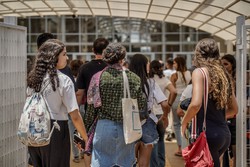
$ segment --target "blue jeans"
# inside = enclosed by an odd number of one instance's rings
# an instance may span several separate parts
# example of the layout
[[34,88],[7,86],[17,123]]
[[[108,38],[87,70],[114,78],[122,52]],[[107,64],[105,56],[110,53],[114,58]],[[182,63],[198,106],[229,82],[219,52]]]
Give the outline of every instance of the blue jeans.
[[181,122],[180,118],[177,114],[177,110],[179,102],[179,100],[181,96],[181,94],[178,94],[172,106],[173,119],[173,123],[174,127],[175,135],[177,142],[178,146],[181,146],[182,144],[181,129]]
[[[160,122],[158,122],[157,126],[157,130],[159,135],[159,139],[157,144],[155,144],[151,154],[150,167],[165,167],[165,145],[164,141],[165,129],[163,128],[163,124]],[[159,119],[161,115],[157,115],[157,116]]]
[[142,126],[142,138],[140,140],[145,144],[156,144],[158,141],[159,136],[156,128],[156,124],[149,116],[149,119],[148,117],[146,121]]
[[136,162],[135,155],[135,142],[130,144],[125,144],[123,129],[123,124],[118,122],[113,121],[106,119],[100,119],[102,120],[98,120],[97,124],[93,141],[93,149],[92,153],[91,166],[96,167],[112,167],[116,166],[125,167],[132,167],[135,163]]
[[79,158],[79,151],[77,147],[75,145],[73,141],[74,137],[74,134],[75,128],[71,119],[69,119],[68,122],[70,137],[70,139],[72,151],[74,158]]

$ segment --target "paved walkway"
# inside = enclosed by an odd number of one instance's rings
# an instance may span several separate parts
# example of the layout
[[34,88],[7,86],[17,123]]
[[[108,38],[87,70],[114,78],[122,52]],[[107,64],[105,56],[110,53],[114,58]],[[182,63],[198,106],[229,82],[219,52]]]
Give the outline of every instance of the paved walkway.
[[[164,142],[167,144],[165,145],[166,151],[166,166],[164,167],[184,167],[184,163],[182,157],[178,157],[174,155],[174,151],[175,152],[177,148],[176,141],[171,141],[173,142]],[[85,167],[83,161],[82,159],[80,163],[74,163],[71,159],[71,167]]]

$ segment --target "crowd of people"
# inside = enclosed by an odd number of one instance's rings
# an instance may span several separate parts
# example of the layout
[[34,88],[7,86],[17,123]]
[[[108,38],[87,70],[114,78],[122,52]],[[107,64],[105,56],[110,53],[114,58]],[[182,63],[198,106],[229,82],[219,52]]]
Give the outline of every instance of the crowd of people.
[[[35,167],[70,167],[71,149],[74,163],[79,163],[82,156],[86,167],[129,167],[133,166],[146,167],[165,167],[165,138],[170,141],[173,136],[177,141],[177,148],[173,155],[181,157],[183,148],[190,143],[183,136],[191,119],[196,115],[198,121],[197,132],[201,132],[204,113],[202,100],[203,94],[203,76],[197,68],[202,68],[208,77],[209,93],[207,112],[207,138],[209,147],[215,167],[219,167],[222,162],[225,167],[229,166],[228,149],[233,158],[235,167],[235,156],[236,152],[235,141],[235,117],[238,111],[235,96],[235,60],[233,55],[225,55],[221,59],[216,41],[209,38],[203,39],[197,43],[194,54],[192,71],[187,69],[185,58],[180,56],[167,60],[167,70],[164,63],[159,60],[150,60],[144,55],[140,53],[133,55],[129,61],[125,61],[126,49],[121,43],[110,43],[106,38],[98,38],[93,43],[93,51],[95,58],[89,62],[85,63],[81,60],[73,60],[67,65],[68,60],[66,46],[49,33],[43,33],[37,39],[38,50],[35,63],[27,78],[27,94],[31,91],[39,92],[44,84],[45,80],[49,80],[50,84],[46,87],[44,96],[50,110],[51,122],[57,121],[60,125],[60,131],[54,131],[49,145],[42,147],[28,147],[30,162]],[[122,107],[123,89],[123,71],[125,71],[129,82],[131,98],[137,99],[139,110],[146,110],[148,117],[141,119],[142,133],[141,139],[127,145],[124,140]],[[87,143],[91,140],[91,152],[87,154],[77,145],[73,141],[75,129],[79,133],[86,144],[85,150],[89,150]],[[182,111],[178,106],[181,101],[189,97],[193,97],[187,111]],[[92,140],[88,133],[96,122],[94,136]]]

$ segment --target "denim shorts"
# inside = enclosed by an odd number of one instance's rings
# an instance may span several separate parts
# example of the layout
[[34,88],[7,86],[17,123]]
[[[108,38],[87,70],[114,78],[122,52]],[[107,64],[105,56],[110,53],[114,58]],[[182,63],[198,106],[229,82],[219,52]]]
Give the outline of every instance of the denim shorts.
[[134,166],[135,162],[136,162],[135,155],[135,142],[130,144],[125,144],[124,136],[123,131],[123,125],[124,124],[105,119],[101,119],[103,120],[98,120],[94,137],[93,142],[93,149],[92,153],[91,166],[94,167],[130,167]]
[[158,142],[159,136],[157,130],[156,123],[149,117],[146,121],[142,126],[142,136],[141,140],[143,143],[147,145],[148,144],[156,144]]

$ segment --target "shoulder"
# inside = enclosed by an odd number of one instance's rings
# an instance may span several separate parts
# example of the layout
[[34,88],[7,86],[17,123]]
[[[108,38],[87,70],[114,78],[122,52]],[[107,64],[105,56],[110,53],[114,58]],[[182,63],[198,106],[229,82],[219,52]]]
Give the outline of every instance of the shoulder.
[[128,70],[126,70],[127,76],[136,82],[140,82],[138,83],[142,82],[140,81],[140,77],[138,76],[134,73]]
[[61,85],[63,86],[65,84],[73,84],[73,83],[69,76],[65,75],[65,74],[58,70],[58,76],[60,84]]
[[197,68],[193,71],[192,76],[192,82],[194,82],[198,80],[202,80],[203,79],[203,75],[200,68]]
[[159,87],[158,83],[156,82],[154,78],[149,78],[148,81],[148,83],[151,89],[156,89],[154,88]]
[[178,72],[179,71],[172,73],[170,78],[176,80],[178,77],[178,73],[177,75]]

